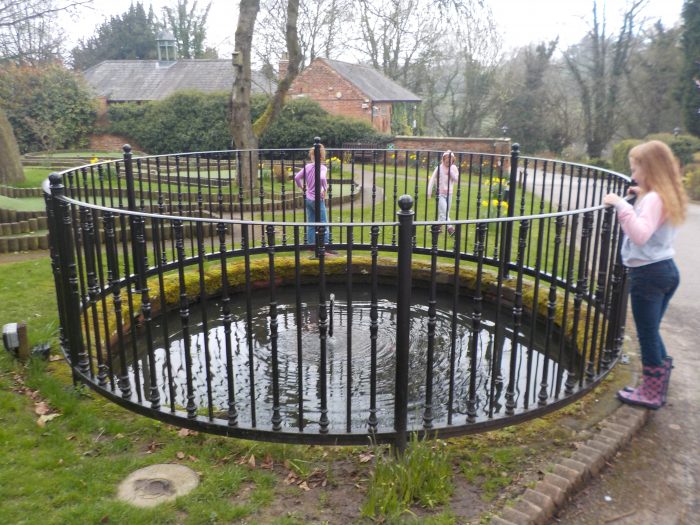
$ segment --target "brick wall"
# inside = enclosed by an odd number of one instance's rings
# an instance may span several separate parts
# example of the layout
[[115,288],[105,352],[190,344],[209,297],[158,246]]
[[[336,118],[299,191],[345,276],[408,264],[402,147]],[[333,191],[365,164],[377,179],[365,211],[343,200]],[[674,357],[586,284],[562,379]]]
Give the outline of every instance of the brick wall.
[[121,152],[124,145],[129,143],[132,147],[132,151],[143,151],[135,143],[122,136],[107,134],[90,135],[89,148],[92,150],[113,152]]
[[390,132],[391,114],[391,103],[373,103],[365,94],[322,61],[315,61],[302,72],[294,81],[289,90],[289,97],[294,98],[306,96],[318,102],[322,108],[331,114],[362,120],[371,124],[378,131],[386,133]]
[[451,150],[455,152],[467,152],[510,155],[511,144],[510,139],[498,138],[470,138],[448,137],[396,136],[393,142],[395,149],[408,150],[431,150],[440,151]]

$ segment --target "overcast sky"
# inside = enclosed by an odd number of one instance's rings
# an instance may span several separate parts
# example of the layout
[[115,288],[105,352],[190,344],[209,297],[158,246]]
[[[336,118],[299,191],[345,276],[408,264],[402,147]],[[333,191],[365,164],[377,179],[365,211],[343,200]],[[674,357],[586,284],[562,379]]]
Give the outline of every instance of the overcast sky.
[[[503,37],[506,48],[515,48],[531,42],[550,41],[559,35],[562,48],[575,43],[584,36],[589,27],[587,21],[591,18],[592,0],[488,0]],[[93,8],[82,8],[76,20],[65,16],[61,18],[61,22],[70,38],[71,47],[81,38],[86,38],[92,35],[97,27],[111,16],[123,14],[129,7],[133,0],[93,0]],[[238,5],[237,0],[213,0],[208,18],[207,45],[216,48],[222,58],[229,56],[233,49],[234,35],[237,21]],[[679,24],[683,0],[648,0],[644,13],[645,17],[653,20],[660,19],[668,27]],[[628,0],[599,0],[599,10],[605,5],[609,32],[613,32],[619,27],[620,17]],[[163,6],[176,5],[176,0],[142,0],[147,12],[150,4],[160,18]],[[198,0],[199,10],[207,4],[206,0]]]

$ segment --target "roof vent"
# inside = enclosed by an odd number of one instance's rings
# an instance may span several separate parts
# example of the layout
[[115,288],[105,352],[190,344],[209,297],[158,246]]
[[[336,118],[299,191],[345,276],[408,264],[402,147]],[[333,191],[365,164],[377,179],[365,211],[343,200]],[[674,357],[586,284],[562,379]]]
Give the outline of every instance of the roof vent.
[[159,33],[156,40],[157,43],[159,67],[169,67],[173,62],[177,60],[177,52],[176,41],[171,32],[163,30]]

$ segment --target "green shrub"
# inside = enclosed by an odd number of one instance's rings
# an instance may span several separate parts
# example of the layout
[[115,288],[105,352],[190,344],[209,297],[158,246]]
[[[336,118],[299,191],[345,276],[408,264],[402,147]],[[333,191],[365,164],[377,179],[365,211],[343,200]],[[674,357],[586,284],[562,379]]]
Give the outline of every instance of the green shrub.
[[369,123],[353,119],[330,115],[316,102],[307,98],[300,98],[289,101],[283,109],[279,117],[266,131],[262,136],[260,142],[260,148],[306,148],[312,146],[314,137],[319,136],[326,147],[333,148],[341,147],[347,142],[365,141],[369,142],[381,140],[383,136],[375,131]]
[[0,104],[5,111],[12,126],[21,153],[33,151],[65,149],[85,146],[93,127],[96,116],[96,104],[82,77],[58,64],[46,64],[39,66],[18,66],[9,64],[0,67]]
[[690,198],[696,200],[700,200],[700,164],[694,164],[687,165],[685,171],[684,184]]
[[647,136],[644,140],[659,140],[667,144],[672,150],[683,166],[693,162],[693,154],[700,151],[700,139],[692,135],[684,134],[676,136],[670,133],[660,133]]
[[643,141],[636,139],[626,139],[619,142],[613,147],[612,156],[612,170],[625,174],[630,174],[630,168],[628,156],[630,150],[635,146],[641,143]]
[[[222,150],[231,149],[231,136],[229,126],[229,93],[206,94],[194,91],[177,93],[164,100],[142,104],[128,103],[111,105],[109,111],[109,132],[128,137],[151,154],[200,151]],[[379,136],[368,123],[329,115],[315,101],[305,98],[288,101],[277,119],[260,138],[260,149],[306,148],[313,144],[314,136],[320,136],[327,147],[340,147],[344,142],[375,139]],[[263,96],[253,96],[251,112],[254,120],[264,111],[268,99]]]
[[405,453],[398,458],[379,456],[369,483],[367,500],[362,509],[362,514],[368,517],[391,522],[397,519],[408,510],[411,505],[417,503],[425,507],[431,508],[448,503],[453,491],[451,464],[445,442],[420,440],[413,434]]
[[225,150],[230,148],[230,134],[228,120],[228,93],[207,94],[194,91],[180,91],[163,100],[144,104],[127,103],[114,105],[109,107],[110,132],[129,137],[142,148],[152,154],[217,150]]

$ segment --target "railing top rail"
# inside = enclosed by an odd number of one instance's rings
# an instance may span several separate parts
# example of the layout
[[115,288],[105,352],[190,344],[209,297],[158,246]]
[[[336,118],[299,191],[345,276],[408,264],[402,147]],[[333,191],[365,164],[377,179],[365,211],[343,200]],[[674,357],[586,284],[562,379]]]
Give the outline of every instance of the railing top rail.
[[[172,221],[177,220],[185,222],[198,222],[220,224],[262,225],[296,227],[316,226],[335,227],[369,227],[374,226],[387,227],[398,226],[399,221],[369,222],[335,222],[331,223],[319,222],[304,222],[248,220],[169,215],[139,211],[134,211],[122,208],[112,208],[81,201],[65,196],[59,196],[59,200],[75,205],[110,213],[130,216],[147,217]],[[607,207],[602,204],[595,206],[571,210],[541,214],[536,214],[508,217],[497,217],[478,219],[439,221],[414,221],[413,224],[417,226],[426,226],[435,224],[458,225],[464,225],[513,222],[517,221],[555,218],[597,211]]]

